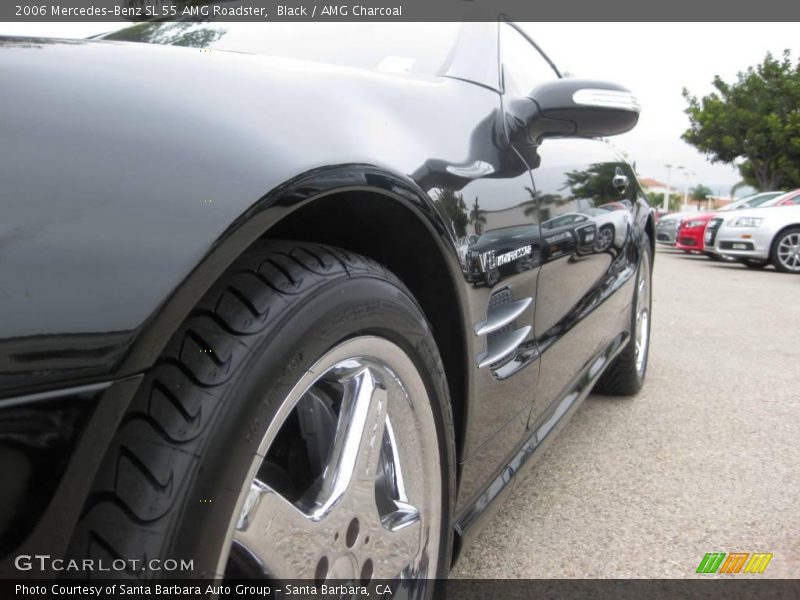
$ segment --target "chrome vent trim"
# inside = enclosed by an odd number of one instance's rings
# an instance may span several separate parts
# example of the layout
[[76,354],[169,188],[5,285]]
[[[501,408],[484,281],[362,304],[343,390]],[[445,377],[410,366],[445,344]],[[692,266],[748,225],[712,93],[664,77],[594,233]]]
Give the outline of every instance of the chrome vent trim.
[[530,296],[519,300],[504,303],[497,306],[490,306],[487,312],[487,318],[485,321],[478,323],[474,326],[475,334],[479,336],[483,336],[502,328],[512,322],[522,314],[530,305],[533,299]]
[[487,350],[476,357],[478,368],[484,368],[499,362],[516,352],[517,348],[529,334],[531,330],[531,326],[526,326],[519,329],[509,331],[502,334],[487,341]]

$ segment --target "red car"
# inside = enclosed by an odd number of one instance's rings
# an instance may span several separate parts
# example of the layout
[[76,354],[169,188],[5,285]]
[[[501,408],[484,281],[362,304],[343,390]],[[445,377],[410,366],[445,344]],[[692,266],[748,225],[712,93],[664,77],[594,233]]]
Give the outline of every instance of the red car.
[[[704,234],[707,225],[712,218],[719,214],[718,212],[707,212],[687,217],[680,223],[676,236],[676,247],[688,253],[695,252],[704,254],[714,261],[722,259],[717,254],[704,250]],[[800,188],[790,192],[781,194],[761,204],[762,207],[775,206],[782,206],[800,204]]]
[[[687,217],[680,222],[676,236],[676,248],[689,252],[703,252],[704,244],[704,234],[706,226],[710,220],[717,214],[713,212],[707,212]],[[708,258],[713,258],[717,255],[713,256],[707,253]]]

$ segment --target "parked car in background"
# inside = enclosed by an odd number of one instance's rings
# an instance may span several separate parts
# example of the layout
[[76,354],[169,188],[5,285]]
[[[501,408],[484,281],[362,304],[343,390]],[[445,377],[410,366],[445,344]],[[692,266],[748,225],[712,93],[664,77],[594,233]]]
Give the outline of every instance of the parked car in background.
[[762,192],[745,197],[720,208],[717,212],[725,212],[733,210],[740,210],[752,208],[757,208],[762,206],[785,193],[784,191],[770,191],[768,192]]
[[[695,237],[700,236],[704,254],[712,260],[723,260],[731,258],[718,254],[714,249],[715,230],[722,221],[714,220],[715,216],[728,211],[775,206],[789,205],[800,203],[800,188],[788,193],[781,191],[764,192],[748,197],[722,208],[716,212],[699,215],[697,219],[705,218],[706,223],[701,230],[695,226],[694,228],[687,228],[686,232],[679,235],[683,237]],[[692,250],[688,245],[680,245],[681,249]]]
[[713,218],[714,225],[707,228],[706,243],[713,243],[715,253],[734,258],[750,268],[762,268],[772,263],[778,271],[800,274],[800,205],[785,205],[740,211],[730,215],[721,215]]
[[682,219],[697,213],[691,213],[685,212],[683,213],[672,213],[661,216],[656,223],[656,242],[667,245],[674,246],[676,242],[678,230]]
[[[704,244],[703,237],[706,226],[709,221],[716,213],[711,212],[699,213],[682,219],[677,229],[675,247],[686,252],[702,252]],[[710,257],[716,258],[716,256],[712,255]]]
[[592,207],[559,215],[542,223],[541,227],[549,231],[569,225],[579,226],[583,224],[592,223],[596,224],[595,250],[601,252],[606,250],[616,243],[619,247],[623,244],[628,231],[625,213],[614,207]]
[[763,205],[763,207],[776,206],[791,206],[800,205],[800,188],[779,195]]

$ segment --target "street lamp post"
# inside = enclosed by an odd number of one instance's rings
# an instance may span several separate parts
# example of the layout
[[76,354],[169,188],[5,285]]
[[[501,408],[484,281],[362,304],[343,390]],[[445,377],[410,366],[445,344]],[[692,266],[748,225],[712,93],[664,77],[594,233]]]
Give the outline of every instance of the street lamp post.
[[664,196],[663,205],[663,211],[668,213],[669,207],[670,184],[671,180],[671,168],[682,169],[685,167],[677,165],[667,164],[664,166],[668,169],[667,184]]
[[693,175],[687,171],[689,170],[684,170],[684,174],[686,178],[684,193],[684,207],[688,207],[688,197],[689,185],[690,177]]
[[[686,179],[684,195],[684,208],[688,207],[688,193],[689,189],[690,179],[696,175],[696,173],[687,171],[685,168],[684,172]],[[698,205],[698,211],[700,208],[699,203]]]

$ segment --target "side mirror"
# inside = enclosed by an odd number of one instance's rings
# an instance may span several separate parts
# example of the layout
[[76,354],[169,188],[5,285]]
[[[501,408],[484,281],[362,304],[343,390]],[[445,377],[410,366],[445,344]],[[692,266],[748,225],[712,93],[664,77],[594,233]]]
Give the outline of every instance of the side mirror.
[[517,102],[512,108],[512,119],[518,126],[524,123],[528,140],[537,142],[546,137],[605,137],[624,133],[632,129],[638,122],[640,107],[638,100],[629,90],[616,84],[599,81],[566,78],[545,83],[536,87],[523,102],[524,106]]

